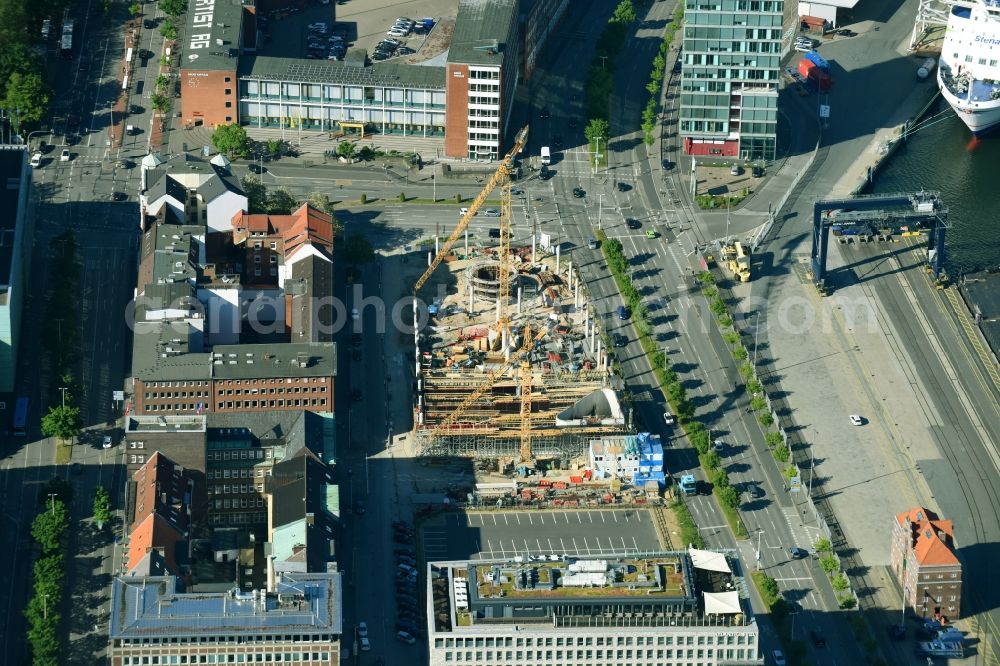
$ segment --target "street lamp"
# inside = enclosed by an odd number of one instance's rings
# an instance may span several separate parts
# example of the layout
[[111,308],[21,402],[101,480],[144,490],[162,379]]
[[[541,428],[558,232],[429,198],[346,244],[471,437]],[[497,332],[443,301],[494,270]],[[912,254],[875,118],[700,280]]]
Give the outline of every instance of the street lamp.
[[758,528],[758,540],[757,545],[755,551],[755,557],[757,565],[757,570],[760,571],[761,569],[761,542],[762,536],[764,532],[762,528]]
[[64,411],[65,409],[65,396],[67,389],[68,391],[67,387],[59,387],[60,392],[61,390],[62,402],[62,407]]
[[55,498],[58,496],[57,493],[49,493],[48,496],[50,500],[50,514],[54,514],[55,503]]
[[48,134],[51,132],[48,130],[35,130],[37,131],[30,132],[27,136],[23,141],[24,145],[30,145],[30,140],[32,135],[39,134]]

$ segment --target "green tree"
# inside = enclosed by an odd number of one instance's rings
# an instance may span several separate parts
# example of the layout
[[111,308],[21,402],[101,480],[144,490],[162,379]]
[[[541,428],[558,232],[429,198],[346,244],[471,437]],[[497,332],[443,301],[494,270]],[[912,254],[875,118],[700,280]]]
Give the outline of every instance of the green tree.
[[729,487],[730,483],[728,476],[725,470],[720,468],[713,471],[711,481],[714,486],[719,489]]
[[23,125],[40,122],[47,112],[50,98],[48,88],[45,84],[42,76],[34,72],[23,74],[19,72],[13,72],[7,83],[4,101],[4,108],[18,111],[9,116],[15,131],[20,132]]
[[632,0],[621,0],[621,1],[616,8],[612,17],[609,22],[620,23],[624,24],[633,22],[637,20],[637,15]]
[[[35,666],[51,665],[59,663],[59,641],[57,631],[59,616],[55,609],[49,608],[46,622],[40,619],[32,624],[27,633],[28,640],[31,644],[32,662]],[[40,600],[38,606],[43,605]]]
[[63,440],[69,440],[75,438],[82,430],[79,408],[71,405],[62,406],[58,405],[49,408],[49,412],[42,417],[41,427],[42,433],[48,437],[56,437]]
[[371,161],[376,156],[374,149],[369,146],[364,146],[357,152],[358,158],[362,161]]
[[758,420],[760,424],[766,428],[771,426],[774,421],[773,416],[769,413],[758,414]]
[[592,118],[584,130],[585,138],[591,143],[595,143],[599,140],[606,144],[609,137],[610,129],[609,121],[603,118]]
[[242,181],[243,190],[248,199],[248,212],[252,214],[266,213],[267,193],[266,188],[259,178],[252,176],[248,176]]
[[765,440],[768,446],[771,448],[779,447],[784,445],[783,436],[778,432],[766,432],[765,435]]
[[45,553],[56,552],[60,547],[62,538],[68,526],[68,512],[64,503],[58,500],[50,500],[45,510],[38,514],[32,524],[31,531],[32,536]]
[[839,564],[836,558],[831,554],[826,554],[820,558],[820,565],[824,572],[830,575],[839,570]]
[[824,537],[819,539],[815,542],[814,547],[815,551],[821,553],[831,553],[833,549],[830,540]]
[[345,245],[345,253],[349,261],[353,263],[364,263],[374,259],[374,251],[368,240],[363,236],[356,234],[352,234],[346,238]]
[[752,395],[763,394],[763,388],[761,384],[756,380],[751,380],[746,383],[746,388],[748,392]]
[[719,468],[721,464],[721,458],[715,451],[711,451],[704,455],[703,460],[704,464],[708,469],[713,471]]
[[728,486],[720,489],[718,494],[720,502],[724,505],[735,510],[739,505],[739,493],[733,486]]
[[[5,28],[0,23],[0,43],[4,45],[0,50],[0,100],[6,95],[6,84],[15,72],[23,74],[29,72],[37,72],[41,70],[37,56],[28,45],[16,39],[3,40],[2,35]],[[0,11],[0,22],[4,13]],[[7,3],[8,7],[16,3]]]
[[353,157],[356,151],[356,147],[354,143],[346,141],[342,141],[338,144],[337,151],[338,155],[347,159],[349,159]]
[[246,130],[237,123],[220,125],[213,131],[211,139],[214,147],[220,152],[224,153],[230,157],[246,157],[249,153],[249,140]]
[[266,143],[266,149],[268,153],[272,158],[276,158],[280,156],[282,148],[282,142],[277,139],[269,139]]
[[735,331],[729,330],[731,331],[726,331],[723,335],[724,340],[731,346],[738,344],[740,340],[740,335]]
[[754,368],[752,364],[748,362],[746,362],[741,365],[739,370],[741,375],[745,381],[748,381],[754,377]]
[[164,39],[168,41],[172,41],[176,39],[178,35],[178,28],[170,21],[166,21],[160,28],[159,32]]
[[297,199],[285,188],[280,188],[268,194],[265,209],[268,214],[289,214],[300,205]]
[[158,112],[163,113],[169,112],[171,105],[170,99],[164,95],[159,93],[155,93],[150,98],[152,108]]
[[753,411],[761,411],[767,407],[767,402],[764,397],[760,396],[754,396],[750,402],[750,406]]
[[142,11],[142,7],[140,3],[136,2],[129,6],[129,11],[131,16],[134,17],[138,16]]
[[159,74],[153,83],[157,91],[165,94],[168,90],[170,82],[170,78],[164,74]]
[[833,588],[836,592],[844,592],[850,588],[850,584],[846,576],[842,573],[832,579],[831,584]]
[[186,12],[187,8],[187,0],[161,0],[158,5],[162,11],[169,16],[176,17]]
[[102,529],[105,523],[109,522],[111,515],[110,498],[107,489],[103,486],[97,486],[95,490],[93,501],[93,513],[98,529]]

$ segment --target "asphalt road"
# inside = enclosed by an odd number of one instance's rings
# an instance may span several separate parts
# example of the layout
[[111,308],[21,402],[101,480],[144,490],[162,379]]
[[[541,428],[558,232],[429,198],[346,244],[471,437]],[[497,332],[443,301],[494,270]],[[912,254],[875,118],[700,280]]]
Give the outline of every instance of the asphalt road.
[[[42,484],[56,474],[70,481],[75,489],[68,546],[72,556],[67,572],[63,630],[69,632],[74,649],[67,655],[67,663],[96,663],[106,653],[106,637],[101,626],[107,615],[108,576],[113,566],[110,531],[96,533],[88,522],[94,488],[98,483],[110,487],[113,500],[119,499],[122,467],[116,464],[120,452],[100,449],[100,439],[121,409],[112,403],[112,391],[121,390],[131,351],[125,311],[133,290],[138,232],[136,204],[110,201],[110,192],[120,188],[126,174],[105,160],[102,136],[87,132],[69,146],[65,135],[68,113],[80,115],[81,132],[100,125],[99,99],[114,92],[115,59],[123,52],[120,34],[107,28],[113,20],[96,11],[97,3],[81,6],[77,18],[77,57],[68,63],[59,59],[57,50],[49,51],[50,83],[57,93],[51,132],[30,135],[33,147],[43,140],[49,145],[40,168],[33,170],[32,212],[35,218],[35,241],[19,357],[16,394],[31,397],[30,423],[33,427],[26,439],[5,442],[0,466],[4,471],[4,519],[12,547],[0,552],[0,604],[4,617],[0,650],[6,663],[20,663],[25,648],[22,610],[30,592],[30,524],[38,509],[37,494]],[[82,268],[78,293],[79,311],[66,313],[65,322],[76,317],[80,335],[81,416],[87,431],[73,450],[72,464],[55,466],[53,442],[40,437],[36,427],[54,392],[52,371],[40,347],[50,267],[61,259],[58,248],[50,250],[50,239],[68,228],[75,231]],[[69,147],[73,159],[63,163],[57,158],[64,147]]]
[[[630,344],[616,353],[642,423],[668,437],[675,435],[662,425],[663,401],[630,322],[622,322],[613,314],[622,301],[599,251],[589,250],[587,241],[598,227],[621,241],[632,266],[632,276],[650,308],[657,339],[663,343],[703,421],[731,447],[726,466],[738,488],[753,480],[765,490],[766,498],[744,504],[740,515],[754,539],[736,544],[713,498],[692,497],[687,502],[709,546],[739,547],[750,567],[759,555],[760,566],[778,580],[784,595],[804,607],[798,625],[821,627],[835,648],[810,655],[816,663],[863,659],[847,628],[831,616],[837,604],[815,559],[791,560],[787,550],[792,545],[810,548],[818,532],[783,487],[780,475],[766,448],[759,425],[744,411],[748,398],[736,387],[736,366],[716,331],[701,296],[692,291],[692,264],[690,260],[696,245],[709,236],[690,227],[692,216],[675,172],[663,174],[660,154],[647,152],[638,135],[638,107],[645,99],[644,86],[649,73],[633,64],[650,61],[657,45],[655,39],[642,39],[627,48],[617,75],[619,98],[639,101],[627,115],[612,114],[612,145],[608,167],[592,171],[585,153],[571,144],[554,162],[549,197],[559,204],[558,238],[563,244],[564,256],[578,266],[591,294],[591,304],[604,319],[607,332],[627,335]],[[532,124],[532,145],[547,145],[569,120],[557,101],[562,82],[572,78],[585,54],[576,48],[563,50],[537,81],[534,107],[552,110],[551,127],[543,121]],[[683,440],[674,440],[666,460],[673,474],[694,471],[701,478],[694,453]],[[763,621],[764,651],[776,648],[769,624]],[[657,2],[652,11],[665,18],[673,7]],[[573,187],[582,187],[588,194],[582,202],[571,196]],[[627,217],[641,221],[643,229],[631,230],[625,225]],[[587,25],[597,20],[595,9],[579,19]],[[646,239],[644,231],[650,226],[660,233],[659,239]],[[615,183],[624,181],[629,186],[621,192]]]

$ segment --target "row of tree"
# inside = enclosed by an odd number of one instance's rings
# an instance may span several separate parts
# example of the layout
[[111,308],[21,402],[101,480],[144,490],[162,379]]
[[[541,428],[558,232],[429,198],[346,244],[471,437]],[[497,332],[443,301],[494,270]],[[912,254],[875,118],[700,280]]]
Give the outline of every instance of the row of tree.
[[[47,115],[51,92],[45,81],[44,62],[36,45],[42,40],[40,30],[43,19],[51,19],[55,23],[70,4],[70,0],[0,0],[0,106],[6,110],[14,130],[21,133],[37,125]],[[58,31],[49,32],[58,36]]]
[[49,409],[42,419],[41,430],[45,436],[71,440],[79,434],[82,428],[80,408],[77,403],[82,392],[76,378],[75,369],[79,360],[78,352],[80,336],[78,322],[79,285],[81,274],[81,265],[78,258],[78,244],[73,231],[67,230],[50,240],[51,262],[48,299],[42,338],[43,348],[47,351],[53,376],[59,379],[50,386]]
[[66,565],[65,541],[69,525],[68,503],[72,500],[73,489],[65,480],[55,477],[39,492],[40,512],[32,523],[31,536],[40,548],[40,554],[33,567],[33,593],[24,611],[28,626],[27,636],[34,666],[54,666],[60,662],[60,643],[58,630],[61,619],[61,608],[64,589]]

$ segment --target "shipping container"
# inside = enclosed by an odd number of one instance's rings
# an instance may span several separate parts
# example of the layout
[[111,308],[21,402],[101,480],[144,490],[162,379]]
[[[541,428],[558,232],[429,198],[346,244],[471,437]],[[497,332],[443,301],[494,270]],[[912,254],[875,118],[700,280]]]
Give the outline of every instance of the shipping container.
[[829,73],[830,69],[829,64],[817,51],[813,50],[805,53],[805,58],[812,62],[823,71]]

